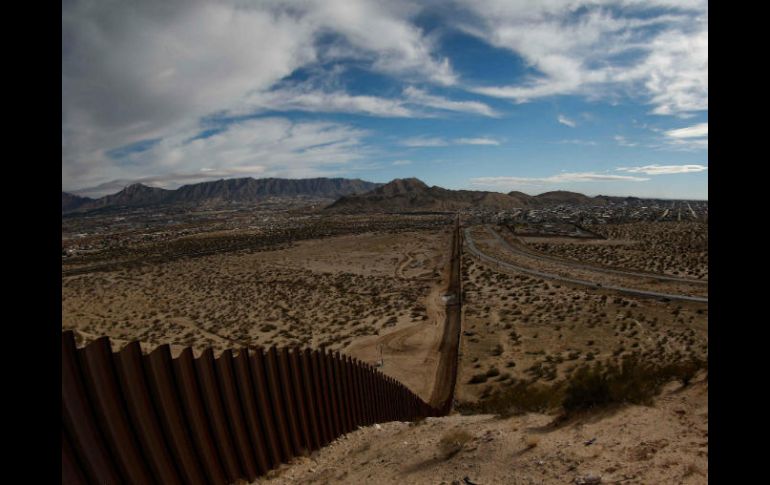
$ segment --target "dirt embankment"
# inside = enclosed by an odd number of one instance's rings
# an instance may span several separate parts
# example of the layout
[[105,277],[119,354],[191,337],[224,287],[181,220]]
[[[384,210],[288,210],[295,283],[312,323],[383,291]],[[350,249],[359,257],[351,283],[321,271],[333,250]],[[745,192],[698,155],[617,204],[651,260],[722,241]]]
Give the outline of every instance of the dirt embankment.
[[285,484],[359,484],[363,483],[434,484],[470,483],[485,485],[496,483],[519,484],[611,483],[634,484],[662,483],[681,484],[708,484],[708,383],[701,377],[685,389],[678,383],[671,383],[657,399],[654,406],[628,406],[594,413],[556,427],[549,426],[554,417],[541,414],[529,414],[502,419],[489,415],[434,417],[417,424],[394,422],[364,428],[343,437],[309,457],[298,458],[293,464],[283,466],[256,483]]

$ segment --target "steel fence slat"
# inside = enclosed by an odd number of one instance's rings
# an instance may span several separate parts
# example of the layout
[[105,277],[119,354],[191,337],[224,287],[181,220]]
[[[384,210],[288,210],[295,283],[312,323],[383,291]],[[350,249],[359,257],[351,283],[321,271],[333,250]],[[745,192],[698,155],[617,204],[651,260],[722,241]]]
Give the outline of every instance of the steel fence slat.
[[84,466],[87,477],[92,481],[103,483],[122,483],[97,424],[94,420],[94,414],[81,379],[81,371],[77,357],[74,336],[72,332],[64,332],[62,336],[62,412],[63,424],[67,433],[72,439],[72,448]]
[[145,373],[154,403],[172,455],[175,459],[185,484],[204,484],[208,483],[200,466],[193,442],[188,430],[193,423],[186,418],[175,382],[174,373],[172,367],[170,350],[168,345],[161,345],[150,354],[145,356]]
[[308,412],[309,426],[313,450],[320,449],[322,440],[317,404],[317,400],[315,390],[313,383],[313,377],[309,355],[309,351],[306,349],[300,352],[298,356],[302,374],[306,400],[306,408]]
[[334,373],[333,356],[324,349],[324,363],[327,379],[327,388],[329,392],[332,417],[333,417],[335,438],[336,438],[342,435],[341,418],[337,392],[337,381],[336,376]]
[[328,392],[321,354],[318,350],[313,350],[312,354],[315,365],[314,370],[314,374],[317,381],[320,404],[319,408],[324,430],[324,443],[325,445],[331,442],[335,439],[330,412],[329,403]]
[[288,349],[283,348],[279,353],[274,346],[270,348],[270,359],[276,366],[276,375],[282,398],[284,413],[288,427],[290,440],[294,456],[300,456],[305,453],[298,421],[296,407],[296,399],[293,388],[291,375],[288,362]]
[[282,454],[282,463],[288,463],[294,455],[291,437],[289,427],[285,413],[282,393],[278,379],[277,363],[275,358],[275,354],[268,349],[264,357],[264,369],[266,373],[272,412],[277,431]]
[[115,373],[111,348],[108,337],[101,337],[78,351],[84,368],[87,382],[86,388],[94,405],[95,414],[106,439],[107,444],[122,474],[132,483],[150,484],[155,483],[148,469],[145,459],[138,446],[125,409]]
[[247,432],[241,404],[234,379],[232,351],[228,348],[214,361],[216,373],[220,387],[222,399],[224,406],[226,420],[229,424],[231,435],[234,439],[236,445],[235,449],[246,478],[253,482],[257,476],[257,467],[253,455],[253,448]]
[[257,400],[254,394],[254,386],[252,381],[249,363],[248,349],[242,349],[234,358],[234,365],[236,377],[236,382],[243,405],[247,425],[252,438],[252,442],[254,446],[254,453],[260,476],[271,468],[267,454],[267,439],[262,425],[260,421]]
[[178,386],[181,404],[187,416],[187,420],[194,445],[209,481],[215,484],[227,484],[227,479],[219,453],[216,446],[211,425],[203,400],[198,382],[193,355],[191,348],[186,347],[179,356],[171,361]]
[[240,465],[224,411],[224,407],[216,380],[214,365],[213,350],[209,347],[204,350],[200,356],[194,359],[195,366],[206,412],[212,426],[213,434],[225,472],[230,483],[242,477],[243,472]]
[[310,434],[309,413],[307,406],[308,401],[305,395],[302,376],[302,371],[299,359],[299,350],[295,349],[287,355],[286,361],[289,366],[289,372],[294,392],[295,399],[295,403],[302,440],[303,446],[308,454],[314,449]]
[[259,349],[250,356],[252,376],[253,377],[260,418],[267,437],[268,447],[267,447],[271,461],[271,468],[276,467],[283,462],[280,439],[278,433],[277,427],[272,409],[270,392],[264,367],[263,353],[262,349]]
[[412,421],[445,414],[451,407],[451,399],[442,403],[440,410],[428,404],[402,383],[373,366],[343,354],[322,349],[272,348],[250,353],[248,349],[226,350],[216,359],[209,347],[196,359],[189,346],[174,360],[166,344],[145,355],[136,341],[113,353],[107,336],[77,350],[72,332],[62,333],[62,469],[63,483],[125,483],[202,484],[226,485],[242,479],[253,481],[289,459],[326,445],[361,426],[394,421]]
[[66,430],[62,427],[62,485],[87,485],[86,477],[68,437]]
[[315,391],[315,405],[314,409],[320,432],[319,439],[323,447],[331,441],[331,431],[329,431],[329,426],[327,422],[326,409],[324,402],[323,381],[321,378],[320,361],[316,351],[308,349],[305,352],[305,356],[310,365],[310,369],[313,375],[313,388]]
[[170,453],[154,408],[144,374],[143,357],[140,344],[134,341],[125,346],[120,352],[114,354],[115,366],[133,427],[137,432],[137,436],[153,472],[160,482],[164,484],[182,484],[179,474],[171,459]]

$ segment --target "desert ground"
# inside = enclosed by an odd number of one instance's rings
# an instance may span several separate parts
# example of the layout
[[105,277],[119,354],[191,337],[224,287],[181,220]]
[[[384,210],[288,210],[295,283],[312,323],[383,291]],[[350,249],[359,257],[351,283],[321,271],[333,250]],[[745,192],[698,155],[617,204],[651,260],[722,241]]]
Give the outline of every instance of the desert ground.
[[610,267],[616,267],[698,279],[708,279],[708,223],[695,221],[672,222],[638,222],[622,224],[603,224],[587,225],[587,229],[606,238],[602,240],[593,239],[585,240],[561,238],[522,238],[535,249],[547,253],[583,262],[589,262]]
[[676,381],[667,384],[652,406],[633,405],[609,408],[556,424],[552,415],[536,413],[505,417],[487,414],[431,418],[415,423],[392,422],[361,429],[341,438],[310,456],[300,458],[271,472],[256,484],[302,484],[425,483],[445,485],[488,484],[627,484],[704,484],[708,482],[708,384],[700,373],[686,388]]
[[216,254],[195,258],[181,258],[153,265],[132,265],[116,271],[99,271],[62,277],[62,328],[74,330],[80,345],[102,336],[109,336],[116,350],[131,340],[139,340],[146,352],[161,344],[170,344],[174,354],[189,345],[197,352],[211,346],[217,353],[227,348],[246,346],[296,346],[328,349],[342,352],[373,364],[384,364],[380,370],[395,377],[427,399],[432,388],[436,362],[436,350],[443,322],[439,293],[448,256],[450,230],[391,232],[373,232],[299,241],[289,247],[270,251]]
[[[691,363],[698,367],[708,359],[708,304],[685,301],[664,301],[581,286],[505,270],[473,256],[469,251],[464,251],[462,263],[464,303],[457,394],[458,409],[484,407],[485,400],[495,404],[501,394],[507,394],[512,406],[526,410],[547,409],[560,399],[559,392],[580,366],[620,364],[624,359],[632,358],[661,366]],[[469,231],[481,251],[540,270],[563,272],[555,263],[523,258],[509,252],[483,226],[475,226]],[[621,277],[624,284],[636,284],[648,289],[654,284],[669,291],[690,289],[690,285],[669,282],[629,281],[634,278]],[[598,276],[577,269],[579,275],[586,278]],[[694,290],[707,291],[707,286],[697,284]],[[566,268],[574,276],[576,269]]]
[[[457,381],[453,414],[416,423],[386,423],[354,432],[326,448],[270,473],[261,483],[470,483],[557,483],[590,483],[598,475],[603,483],[707,483],[708,406],[708,303],[651,298],[525,274],[479,258],[465,241],[461,260],[462,312]],[[125,248],[120,239],[98,238],[62,265],[62,329],[74,329],[79,346],[102,336],[109,336],[115,349],[137,339],[145,351],[169,343],[173,354],[190,345],[196,354],[209,346],[217,353],[232,347],[302,346],[342,352],[379,367],[427,401],[433,392],[446,315],[443,297],[448,280],[452,229],[449,219],[404,223],[396,215],[370,218],[341,218],[317,224],[310,219],[289,227],[285,219],[270,230],[221,229],[175,234],[170,240],[148,241],[136,230]],[[522,238],[495,224],[478,224],[466,228],[477,250],[498,260],[557,275],[630,287],[707,298],[707,248],[700,235],[708,226],[668,222],[669,231],[652,222],[589,228],[608,239]],[[669,275],[669,279],[609,272],[605,269]]]

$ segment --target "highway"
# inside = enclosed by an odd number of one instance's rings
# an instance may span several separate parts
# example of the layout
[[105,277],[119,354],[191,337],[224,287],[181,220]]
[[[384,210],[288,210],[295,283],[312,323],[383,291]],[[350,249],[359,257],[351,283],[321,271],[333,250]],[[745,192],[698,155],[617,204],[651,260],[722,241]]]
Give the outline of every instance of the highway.
[[514,253],[543,260],[548,260],[556,262],[563,265],[568,266],[596,271],[644,278],[694,284],[708,284],[708,280],[701,280],[649,273],[636,272],[625,270],[618,270],[587,264],[547,255],[531,250],[523,250],[515,247],[506,240],[496,231],[488,226],[486,226],[488,231],[494,234],[497,239],[509,250]]
[[[487,255],[480,251],[476,246],[471,235],[469,227],[464,230],[465,239],[470,252],[480,259],[503,268],[543,278],[555,280],[598,289],[604,289],[616,291],[637,296],[648,297],[663,299],[704,303],[708,303],[708,298],[695,296],[669,294],[611,285],[604,285],[589,281],[566,277],[560,275],[540,271],[512,264]],[[487,230],[492,232],[496,237],[500,238],[499,235],[487,227]]]

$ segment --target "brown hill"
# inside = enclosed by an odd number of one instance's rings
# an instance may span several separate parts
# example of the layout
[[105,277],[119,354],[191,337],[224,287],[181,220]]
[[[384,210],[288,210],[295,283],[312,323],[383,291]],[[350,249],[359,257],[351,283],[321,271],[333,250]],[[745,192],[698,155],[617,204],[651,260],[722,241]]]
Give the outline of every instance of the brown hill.
[[547,205],[557,204],[572,205],[606,205],[606,201],[601,199],[593,198],[580,193],[565,191],[549,191],[535,196],[535,199]]
[[261,179],[247,178],[214,180],[213,181],[187,185],[171,190],[150,187],[140,184],[132,184],[117,193],[94,199],[80,197],[62,191],[62,213],[119,207],[134,207],[167,204],[198,205],[205,204],[240,203],[256,203],[270,196],[294,197],[299,196],[310,196],[333,199],[349,194],[364,193],[382,185],[357,179],[333,178],[290,179],[270,178]]
[[94,201],[92,199],[87,197],[83,197],[65,192],[62,192],[62,214],[68,212],[73,212],[86,205]]
[[378,188],[364,194],[342,197],[325,209],[337,212],[404,212],[427,211],[452,211],[473,207],[500,210],[531,206],[531,201],[527,198],[494,192],[445,189],[437,186],[430,187],[418,179],[413,178],[407,179],[396,179]]

